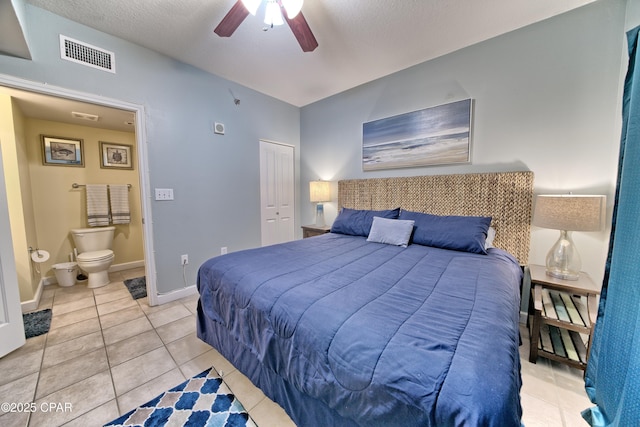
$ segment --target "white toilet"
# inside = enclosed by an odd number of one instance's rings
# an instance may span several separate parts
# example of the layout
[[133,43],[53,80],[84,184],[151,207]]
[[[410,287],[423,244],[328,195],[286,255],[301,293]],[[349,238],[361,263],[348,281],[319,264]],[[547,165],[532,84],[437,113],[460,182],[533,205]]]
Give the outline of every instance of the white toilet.
[[115,227],[110,226],[108,227],[101,227],[78,229],[72,229],[71,232],[76,248],[78,251],[77,262],[80,269],[88,273],[88,288],[97,288],[106,285],[110,282],[108,274],[108,270],[114,259],[114,254],[111,249],[114,235]]

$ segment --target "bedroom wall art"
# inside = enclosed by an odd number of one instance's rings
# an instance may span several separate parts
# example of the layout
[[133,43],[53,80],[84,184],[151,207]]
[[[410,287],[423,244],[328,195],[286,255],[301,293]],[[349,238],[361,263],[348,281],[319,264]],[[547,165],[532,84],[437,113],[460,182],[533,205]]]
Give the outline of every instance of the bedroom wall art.
[[364,123],[363,127],[362,160],[363,170],[367,171],[396,168],[402,168],[470,162],[470,143],[472,104],[471,98]]
[[64,138],[41,135],[43,159],[43,165],[74,166],[84,167],[83,140],[79,139]]

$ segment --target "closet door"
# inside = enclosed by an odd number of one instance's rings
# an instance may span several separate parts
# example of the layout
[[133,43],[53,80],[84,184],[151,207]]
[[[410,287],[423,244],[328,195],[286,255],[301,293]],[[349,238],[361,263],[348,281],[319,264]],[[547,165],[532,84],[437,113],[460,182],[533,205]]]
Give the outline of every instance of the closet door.
[[262,247],[293,240],[295,227],[294,221],[295,203],[294,194],[295,190],[294,175],[294,147],[260,140],[261,220]]

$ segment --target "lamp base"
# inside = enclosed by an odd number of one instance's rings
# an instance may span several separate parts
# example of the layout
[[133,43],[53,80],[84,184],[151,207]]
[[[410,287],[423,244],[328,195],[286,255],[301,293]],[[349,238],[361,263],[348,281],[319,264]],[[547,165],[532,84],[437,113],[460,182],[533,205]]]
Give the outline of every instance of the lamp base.
[[578,280],[581,267],[581,259],[568,231],[561,230],[559,239],[549,251],[546,258],[546,275],[564,280]]
[[549,270],[547,268],[546,273],[547,275],[556,278],[564,280],[578,280],[579,278],[579,273],[565,272],[561,271]]
[[323,204],[321,203],[317,203],[316,210],[316,221],[315,225],[318,227],[323,227],[327,224],[325,224],[324,213]]

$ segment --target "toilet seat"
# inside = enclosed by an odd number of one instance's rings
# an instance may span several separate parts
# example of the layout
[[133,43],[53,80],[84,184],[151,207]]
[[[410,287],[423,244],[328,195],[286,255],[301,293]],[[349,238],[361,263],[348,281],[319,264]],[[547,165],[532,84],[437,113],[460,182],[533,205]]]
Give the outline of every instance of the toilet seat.
[[98,250],[100,251],[85,252],[78,255],[77,258],[78,262],[92,262],[104,260],[108,259],[114,256],[113,250]]

